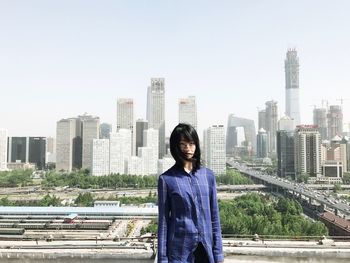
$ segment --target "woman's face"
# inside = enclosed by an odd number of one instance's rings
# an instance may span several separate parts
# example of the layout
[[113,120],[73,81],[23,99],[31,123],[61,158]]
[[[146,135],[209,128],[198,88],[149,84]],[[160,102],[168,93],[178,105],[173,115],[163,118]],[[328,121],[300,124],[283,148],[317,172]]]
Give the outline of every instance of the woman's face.
[[181,151],[188,160],[192,159],[194,155],[196,148],[195,142],[193,141],[189,141],[182,139],[180,141],[180,149]]

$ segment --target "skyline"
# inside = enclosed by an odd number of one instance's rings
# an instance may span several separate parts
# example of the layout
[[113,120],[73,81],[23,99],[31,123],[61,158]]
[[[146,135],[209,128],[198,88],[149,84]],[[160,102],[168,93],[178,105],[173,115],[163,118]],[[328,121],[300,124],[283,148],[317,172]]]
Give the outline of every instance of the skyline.
[[328,1],[269,1],[254,1],[224,1],[214,4],[210,1],[196,1],[189,3],[185,1],[139,1],[135,3],[128,1],[104,1],[102,5],[95,1],[61,1],[57,3],[42,1],[0,1],[0,31],[2,38],[0,45],[0,84],[2,92],[0,107],[0,128],[7,128],[9,136],[56,136],[56,121],[86,113],[100,117],[101,121],[116,125],[117,98],[133,98],[135,103],[135,120],[141,118],[146,119],[147,90],[152,78],[165,78],[165,115],[167,136],[178,120],[178,99],[195,95],[198,111],[198,128],[199,132],[213,124],[222,124],[226,127],[229,114],[254,120],[257,128],[258,108],[263,110],[266,101],[277,100],[279,118],[285,114],[285,81],[284,62],[288,48],[294,48],[298,51],[299,63],[301,124],[311,124],[313,105],[321,106],[322,99],[329,99],[329,105],[341,103],[338,99],[343,98],[344,130],[348,130],[346,123],[350,122],[350,95],[346,88],[350,82],[350,39],[347,26],[350,22],[347,12],[350,6],[347,1],[337,1],[337,5]]

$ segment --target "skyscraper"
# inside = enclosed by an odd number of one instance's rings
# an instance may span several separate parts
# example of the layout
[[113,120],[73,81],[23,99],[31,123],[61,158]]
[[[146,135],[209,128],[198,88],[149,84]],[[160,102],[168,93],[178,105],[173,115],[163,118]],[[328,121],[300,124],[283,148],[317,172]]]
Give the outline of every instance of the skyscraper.
[[204,149],[205,153],[204,155],[206,159],[206,165],[217,175],[226,174],[226,168],[225,135],[225,131],[223,125],[213,125],[204,131]]
[[0,129],[0,171],[4,171],[7,170],[7,130],[5,129]]
[[8,137],[8,163],[28,163],[35,164],[35,167],[40,170],[45,168],[46,160],[46,137]]
[[147,130],[148,128],[148,122],[147,120],[139,119],[137,120],[136,121],[136,141],[136,152],[138,152],[138,148],[141,147],[143,147],[144,143],[144,130]]
[[277,133],[277,158],[278,162],[277,169],[277,173],[279,177],[290,177],[291,179],[295,179],[294,156],[294,131],[282,130],[278,130]]
[[266,129],[266,110],[264,109],[265,110],[260,110],[258,113],[258,129],[259,131],[262,127],[265,131]]
[[265,119],[266,123],[265,125],[268,139],[268,152],[269,154],[274,153],[276,153],[276,139],[277,123],[278,117],[277,102],[275,101],[268,101],[264,104],[266,105],[266,110],[265,108],[266,115]]
[[295,130],[294,120],[288,116],[284,116],[278,121],[277,140],[277,157],[278,163],[277,172],[278,176],[283,177],[289,177],[295,180],[294,156],[294,128]]
[[77,135],[76,130],[77,126],[76,119],[72,118],[68,119],[63,119],[57,122],[56,131],[56,170],[72,171],[74,159],[74,140]]
[[318,127],[314,125],[300,125],[296,127],[294,138],[295,140],[294,155],[295,153],[295,166],[296,178],[302,174],[306,174],[310,176],[316,176],[321,173],[321,136],[318,130]]
[[112,125],[108,123],[101,123],[100,126],[100,133],[99,138],[102,139],[108,139],[110,138],[110,134],[112,131]]
[[159,159],[165,155],[165,96],[164,78],[151,78],[151,86],[148,87],[147,98],[147,119],[149,124],[149,128],[151,128],[159,130]]
[[99,130],[100,122],[99,117],[95,117],[90,115],[84,115],[79,117],[82,121],[82,168],[85,169],[90,169],[91,171],[92,165],[92,157],[93,139],[98,139],[99,137]]
[[260,158],[265,158],[268,156],[267,145],[268,147],[267,139],[267,135],[266,131],[262,128],[260,128],[258,132],[257,139],[257,157]]
[[56,142],[55,138],[51,137],[47,137],[46,140],[46,162],[51,165],[54,163],[56,163]]
[[295,125],[300,125],[300,116],[299,93],[299,59],[297,55],[297,51],[294,49],[288,49],[285,62],[285,71],[286,93],[286,110],[285,114],[295,120]]
[[37,169],[41,170],[45,168],[46,162],[46,138],[44,137],[28,137],[29,150],[28,157],[29,163],[33,163],[35,164]]
[[113,174],[125,174],[127,171],[127,164],[131,157],[131,131],[128,129],[121,129],[117,132],[113,133],[110,134],[110,173]]
[[327,140],[327,113],[325,108],[315,108],[313,111],[313,124],[318,126],[319,131],[321,135],[321,139],[323,140]]
[[283,116],[278,122],[278,130],[279,130],[293,131],[294,133],[295,128],[295,124],[294,119],[293,119],[288,116]]
[[104,176],[109,174],[109,140],[107,139],[93,139],[92,160],[92,167],[91,171],[92,175],[97,176]]
[[119,98],[117,101],[117,128],[116,130],[118,133],[119,129],[128,129],[131,131],[132,139],[132,145],[131,143],[132,150],[132,154],[136,154],[135,145],[135,133],[134,129],[135,125],[134,120],[134,104],[133,99],[129,98]]
[[341,106],[337,105],[332,105],[329,107],[329,111],[327,115],[328,133],[328,139],[331,140],[337,135],[340,135],[341,137],[343,130],[343,115]]
[[187,123],[191,125],[197,130],[197,111],[196,100],[195,96],[190,96],[187,98],[183,98],[179,99],[179,123]]
[[27,137],[8,137],[8,162],[11,163],[19,162],[22,163],[27,163],[29,162],[28,158],[29,144],[28,146],[29,140],[28,142]]
[[93,139],[99,139],[99,119],[100,118],[85,114],[74,118],[63,119],[57,122],[56,139],[56,170],[72,171],[73,168],[78,169],[82,168],[87,169],[91,169],[92,165],[92,147]]
[[[149,174],[155,174],[157,173],[158,155],[159,157],[158,150],[158,144],[159,140],[158,135],[159,137],[158,130],[156,130],[151,128],[144,131],[144,136],[143,134],[144,142],[143,148],[147,147],[151,149],[152,150],[146,154],[152,156],[148,156],[148,160],[150,160],[150,164],[146,167],[148,167]],[[142,150],[140,153],[143,152]]]
[[228,118],[227,126],[226,143],[226,153],[229,155],[233,154],[234,150],[237,145],[238,141],[237,136],[237,128],[239,127],[243,127],[244,129],[244,135],[245,139],[244,143],[246,149],[249,156],[253,156],[253,152],[256,153],[256,138],[255,125],[253,120],[237,117],[233,115],[235,114],[230,114]]

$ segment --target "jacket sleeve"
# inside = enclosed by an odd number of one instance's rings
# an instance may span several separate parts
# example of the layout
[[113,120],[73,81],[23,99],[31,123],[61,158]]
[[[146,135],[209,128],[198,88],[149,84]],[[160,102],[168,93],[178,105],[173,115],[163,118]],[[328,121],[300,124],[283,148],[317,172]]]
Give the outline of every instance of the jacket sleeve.
[[211,171],[212,177],[211,175],[212,181],[212,185],[211,189],[212,189],[210,198],[212,227],[213,235],[213,254],[215,262],[223,262],[224,260],[222,244],[222,238],[220,220],[217,196],[216,183],[215,176]]
[[170,202],[168,196],[167,190],[167,186],[163,176],[160,176],[158,180],[158,256],[157,254],[158,259],[158,263],[168,263],[167,246],[167,235],[169,220],[170,206]]

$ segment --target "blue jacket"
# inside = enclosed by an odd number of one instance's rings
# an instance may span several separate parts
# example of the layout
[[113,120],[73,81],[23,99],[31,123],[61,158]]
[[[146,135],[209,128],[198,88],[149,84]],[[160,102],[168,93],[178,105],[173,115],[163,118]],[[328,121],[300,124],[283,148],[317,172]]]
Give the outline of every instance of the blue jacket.
[[159,212],[158,225],[158,263],[193,263],[193,252],[200,241],[206,250],[210,263],[214,263],[223,261],[223,257],[221,231],[217,198],[215,177],[212,171],[204,167],[201,168],[194,173],[188,173],[182,168],[175,165],[160,176],[158,182],[158,208]]

